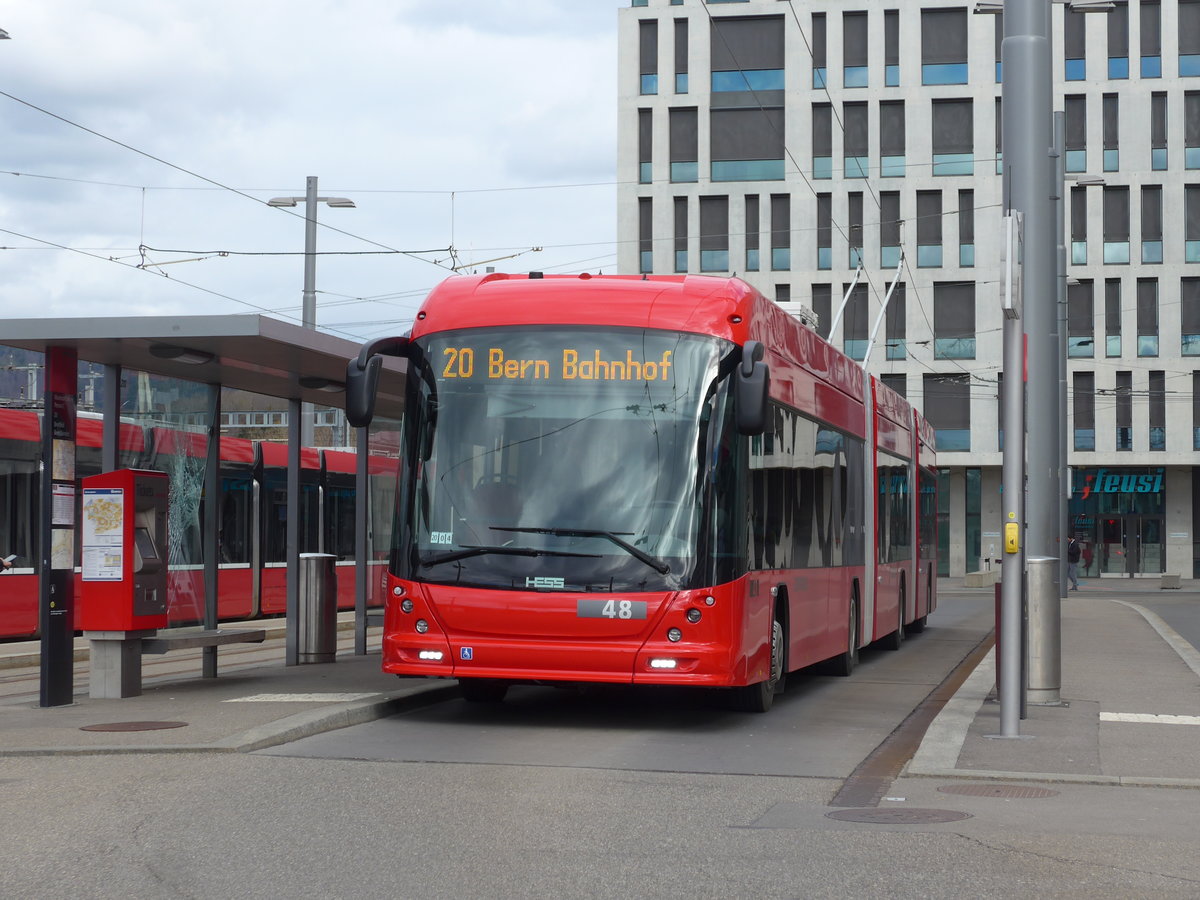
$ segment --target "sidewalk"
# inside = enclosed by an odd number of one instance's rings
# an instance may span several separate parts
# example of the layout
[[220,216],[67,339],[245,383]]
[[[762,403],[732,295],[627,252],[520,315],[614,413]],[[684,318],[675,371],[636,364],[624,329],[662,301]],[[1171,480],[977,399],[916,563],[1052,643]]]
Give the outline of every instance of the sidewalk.
[[1188,787],[1200,786],[1200,653],[1144,604],[1162,598],[1200,603],[1200,583],[1184,580],[1180,590],[1160,591],[1158,579],[1092,579],[1062,602],[1061,706],[1027,706],[1027,718],[1019,722],[1019,738],[1000,738],[1000,708],[995,696],[995,651],[989,654],[932,723],[917,753],[905,769],[905,775]]
[[[456,681],[397,678],[381,672],[379,650],[360,656],[343,649],[333,663],[283,666],[281,645],[275,661],[238,667],[223,661],[235,658],[219,653],[219,678],[201,678],[199,653],[195,650],[193,673],[159,678],[144,677],[142,695],[123,699],[90,699],[87,676],[76,672],[74,705],[41,709],[37,704],[38,642],[0,645],[0,674],[7,680],[35,674],[30,688],[35,696],[0,699],[0,757],[18,755],[70,755],[108,753],[248,752],[370,720],[457,695]],[[268,629],[268,641],[282,639],[283,620],[268,620],[254,624]],[[352,614],[339,614],[343,645],[353,646],[345,626],[353,623]],[[87,659],[87,641],[76,639],[76,658]],[[130,730],[84,730],[97,727]]]

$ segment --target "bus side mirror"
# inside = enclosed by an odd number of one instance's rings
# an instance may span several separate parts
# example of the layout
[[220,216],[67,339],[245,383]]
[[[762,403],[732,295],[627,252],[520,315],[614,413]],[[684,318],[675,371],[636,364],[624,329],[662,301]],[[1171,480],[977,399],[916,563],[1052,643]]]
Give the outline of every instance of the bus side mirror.
[[749,341],[744,345],[742,359],[735,372],[735,410],[737,430],[743,435],[758,435],[764,433],[767,426],[769,387],[769,369],[763,358],[765,351],[763,344],[757,341]]
[[345,395],[345,412],[348,423],[355,428],[368,426],[373,419],[376,396],[383,359],[381,355],[404,356],[409,341],[408,337],[389,337],[374,340],[363,345],[358,356],[349,361],[347,367]]

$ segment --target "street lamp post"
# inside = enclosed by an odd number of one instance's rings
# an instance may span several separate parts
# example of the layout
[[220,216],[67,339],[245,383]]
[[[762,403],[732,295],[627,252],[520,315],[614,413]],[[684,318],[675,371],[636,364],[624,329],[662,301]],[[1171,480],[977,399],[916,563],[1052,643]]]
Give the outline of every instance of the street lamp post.
[[[305,196],[277,197],[268,201],[269,207],[295,207],[298,203],[305,202],[305,239],[302,305],[302,326],[309,329],[316,329],[316,307],[315,284],[316,258],[316,207],[319,202],[335,208],[355,208],[355,203],[347,198],[318,196],[316,176],[308,176],[306,182],[306,192]],[[312,446],[314,442],[314,411],[311,402],[303,405],[301,443],[305,446]]]

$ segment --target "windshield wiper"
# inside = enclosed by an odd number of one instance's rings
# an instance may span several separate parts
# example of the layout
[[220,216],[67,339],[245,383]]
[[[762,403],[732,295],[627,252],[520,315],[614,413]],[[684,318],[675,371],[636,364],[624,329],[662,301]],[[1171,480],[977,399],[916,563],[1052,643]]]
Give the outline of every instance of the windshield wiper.
[[457,550],[418,559],[420,564],[427,567],[480,555],[491,554],[536,557],[547,556],[591,558],[598,558],[600,554],[591,554],[531,548],[500,546],[470,545]]
[[618,546],[640,561],[651,567],[661,574],[667,574],[670,570],[669,565],[662,560],[648,554],[622,539],[615,533],[609,531],[584,529],[490,526],[491,530],[508,532],[542,534],[557,536],[590,537],[603,537]]

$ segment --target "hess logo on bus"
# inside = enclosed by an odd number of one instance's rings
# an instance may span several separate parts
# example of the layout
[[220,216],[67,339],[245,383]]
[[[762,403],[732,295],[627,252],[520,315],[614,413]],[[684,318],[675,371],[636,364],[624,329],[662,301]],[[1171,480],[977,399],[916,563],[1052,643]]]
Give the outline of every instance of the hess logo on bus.
[[565,587],[565,579],[552,577],[526,577],[526,587],[538,589],[561,589]]

